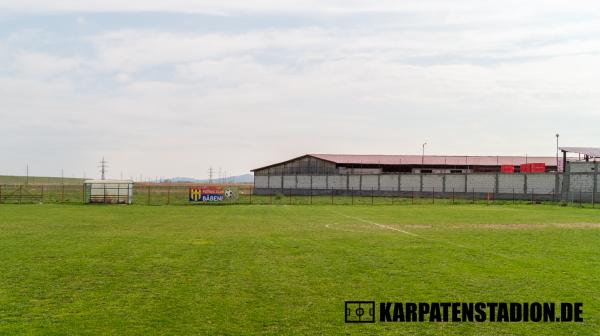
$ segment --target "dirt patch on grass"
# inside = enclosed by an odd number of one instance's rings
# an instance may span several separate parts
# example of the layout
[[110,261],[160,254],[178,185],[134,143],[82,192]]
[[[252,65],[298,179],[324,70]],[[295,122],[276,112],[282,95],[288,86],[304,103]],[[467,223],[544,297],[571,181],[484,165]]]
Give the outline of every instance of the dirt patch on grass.
[[530,224],[522,223],[520,224],[484,224],[462,225],[457,225],[449,227],[455,229],[493,229],[508,230],[531,229],[561,228],[582,229],[600,229],[600,223],[561,223],[539,224]]

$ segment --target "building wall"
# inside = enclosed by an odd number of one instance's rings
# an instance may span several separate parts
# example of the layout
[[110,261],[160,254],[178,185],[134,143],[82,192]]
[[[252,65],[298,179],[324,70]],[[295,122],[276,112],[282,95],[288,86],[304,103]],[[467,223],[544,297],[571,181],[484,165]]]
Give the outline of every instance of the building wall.
[[380,178],[380,184],[381,190],[392,191],[397,191],[398,189],[398,175],[381,175]]
[[[598,180],[598,163],[569,163],[570,171],[567,175],[551,173],[511,174],[495,173],[443,174],[381,174],[373,175],[365,174],[343,175],[277,175],[269,176],[259,175],[255,176],[255,188],[266,190],[288,189],[307,190],[313,189],[317,190],[332,189],[345,191],[354,190],[390,192],[449,192],[472,192],[487,193],[496,192],[501,194],[514,192],[518,194],[555,195],[562,192],[562,199],[571,198],[572,194],[581,192],[589,194],[583,197],[590,197],[593,190],[600,193],[600,184]],[[563,179],[564,185],[567,189],[563,190]]]
[[349,178],[349,189],[352,190],[359,190],[360,188],[360,184],[361,176],[359,175],[350,175]]
[[443,175],[431,174],[424,174],[422,177],[422,191],[426,191],[428,192],[433,191],[442,192],[444,187],[443,182]]
[[445,179],[445,191],[448,192],[464,192],[465,190],[465,175],[463,174],[450,174],[452,175],[447,175]]
[[533,193],[553,193],[555,189],[556,185],[556,179],[554,174],[527,174],[527,185],[528,193],[532,192]]
[[304,189],[310,189],[311,187],[311,176],[307,175],[297,175],[298,183],[298,184],[297,188]]
[[524,186],[525,176],[521,174],[499,174],[498,177],[499,188],[498,192],[505,193],[512,193],[513,191],[517,193],[522,193],[524,190]]
[[401,191],[420,191],[420,175],[406,174],[405,175],[401,175]]
[[254,184],[255,188],[268,188],[268,176],[254,176]]
[[291,161],[260,169],[254,171],[254,176],[285,175],[314,174],[322,175],[327,174],[336,174],[336,165],[331,162],[312,157],[302,157]]
[[363,175],[362,177],[362,181],[361,190],[379,190],[379,186],[378,181],[380,175]]
[[481,174],[467,174],[467,192],[483,192],[487,193],[495,191],[496,183],[496,174],[487,174],[483,173]]

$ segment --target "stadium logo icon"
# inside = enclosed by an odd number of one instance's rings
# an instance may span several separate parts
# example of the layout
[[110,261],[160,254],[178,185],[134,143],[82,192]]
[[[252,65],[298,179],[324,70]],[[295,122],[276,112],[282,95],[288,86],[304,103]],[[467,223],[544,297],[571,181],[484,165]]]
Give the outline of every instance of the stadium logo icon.
[[375,323],[375,301],[345,301],[345,323]]

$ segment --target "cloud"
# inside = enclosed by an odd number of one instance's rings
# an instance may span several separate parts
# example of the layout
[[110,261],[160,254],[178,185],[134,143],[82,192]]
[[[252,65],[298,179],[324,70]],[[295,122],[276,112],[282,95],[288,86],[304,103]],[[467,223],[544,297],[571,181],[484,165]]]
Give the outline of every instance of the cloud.
[[[220,165],[237,174],[273,160],[307,152],[390,153],[415,153],[426,136],[432,152],[455,154],[553,154],[553,135],[557,129],[575,142],[600,142],[592,126],[599,122],[600,90],[596,83],[600,73],[600,23],[591,15],[598,5],[577,8],[553,2],[499,5],[495,2],[410,2],[329,2],[324,5],[290,2],[243,1],[233,2],[113,2],[14,2],[7,0],[0,7],[20,12],[15,18],[57,11],[72,12],[72,23],[97,28],[95,12],[150,10],[174,12],[197,11],[256,21],[256,26],[242,30],[213,29],[205,31],[175,29],[171,26],[139,27],[129,21],[116,28],[86,30],[70,35],[49,26],[41,30],[26,29],[0,36],[0,98],[2,102],[0,132],[11,136],[17,145],[2,145],[11,153],[12,170],[31,155],[51,173],[67,162],[78,172],[94,170],[96,157],[106,156],[127,175],[203,175],[208,165]],[[296,9],[314,19],[290,28],[273,19],[277,12],[295,13]],[[539,140],[548,133],[550,141]]]

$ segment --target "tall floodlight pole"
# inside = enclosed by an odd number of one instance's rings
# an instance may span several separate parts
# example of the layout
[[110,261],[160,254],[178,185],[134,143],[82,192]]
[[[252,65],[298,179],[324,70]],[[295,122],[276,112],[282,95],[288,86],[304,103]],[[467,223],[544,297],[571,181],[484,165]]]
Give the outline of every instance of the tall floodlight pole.
[[423,169],[424,165],[424,161],[425,147],[427,144],[427,142],[426,142],[422,144],[422,165],[421,169]]
[[556,167],[557,173],[559,169],[559,135],[560,137],[559,133],[556,133]]

